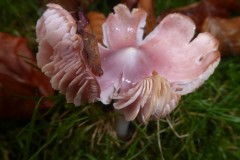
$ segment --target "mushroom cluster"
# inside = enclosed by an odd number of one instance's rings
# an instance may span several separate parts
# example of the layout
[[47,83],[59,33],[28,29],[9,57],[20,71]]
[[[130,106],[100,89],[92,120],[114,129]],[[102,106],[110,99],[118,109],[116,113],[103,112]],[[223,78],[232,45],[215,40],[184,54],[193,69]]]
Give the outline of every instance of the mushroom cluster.
[[77,33],[77,24],[75,19],[64,9],[60,6],[55,4],[48,4],[48,8],[39,20],[37,24],[37,38],[39,45],[39,51],[37,55],[38,65],[46,75],[50,77],[53,88],[65,94],[67,101],[79,106],[85,102],[92,102],[99,100],[105,104],[109,104],[113,101],[114,108],[122,113],[127,121],[131,121],[137,118],[141,122],[145,123],[152,119],[159,119],[169,114],[177,105],[182,95],[190,93],[203,84],[203,83],[212,74],[219,63],[220,59],[220,54],[218,50],[218,42],[213,36],[208,33],[200,33],[195,36],[195,31],[196,27],[193,21],[189,17],[179,14],[169,14],[156,26],[154,30],[144,37],[144,30],[147,13],[142,9],[133,9],[131,12],[125,5],[121,4],[114,7],[114,12],[109,15],[103,25],[103,44],[99,44],[99,54],[103,71],[103,75],[97,76],[93,73],[84,55],[84,37]]

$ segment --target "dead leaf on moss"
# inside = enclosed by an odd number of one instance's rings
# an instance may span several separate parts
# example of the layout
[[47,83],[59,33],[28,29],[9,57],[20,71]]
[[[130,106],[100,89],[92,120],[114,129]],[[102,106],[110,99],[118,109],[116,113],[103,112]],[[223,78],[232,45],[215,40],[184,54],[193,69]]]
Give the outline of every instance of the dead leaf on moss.
[[153,4],[154,6],[154,1],[152,0],[121,0],[121,3],[125,4],[130,10],[134,8],[140,8],[146,11],[147,12],[147,16],[145,30],[145,35],[147,35],[149,33],[155,28],[156,24],[156,18],[154,14],[154,9]]
[[216,18],[210,17],[208,17],[205,21],[202,28],[202,31],[206,32],[210,32],[213,35],[219,40],[220,44],[220,48],[221,54],[225,56],[228,55],[234,54],[235,55],[240,55],[240,17],[231,18],[231,19],[220,18],[214,17]]
[[[0,118],[17,117],[23,117],[31,115],[35,105],[34,97],[45,96],[53,95],[53,91],[50,85],[48,78],[41,73],[39,69],[37,69],[35,59],[32,53],[27,46],[27,40],[23,38],[12,36],[6,33],[0,33],[0,44],[4,44],[0,46],[0,96]],[[41,107],[49,107],[49,104],[42,104]]]
[[106,19],[105,15],[99,12],[91,11],[93,12],[89,12],[87,15],[87,19],[88,17],[89,21],[94,33],[96,36],[98,42],[102,43],[103,39],[103,34],[102,25],[105,21]]
[[121,3],[125,4],[129,9],[131,9],[136,8],[139,0],[121,0]]
[[40,1],[41,5],[45,7],[47,5],[45,4],[51,3],[55,3],[60,5],[65,9],[71,12],[74,12],[79,10],[80,9],[84,11],[88,11],[90,5],[99,0],[46,0],[48,1],[44,0],[42,0]]
[[213,17],[229,17],[229,15],[233,12],[238,12],[240,8],[237,0],[227,0],[229,1],[223,0],[202,0],[202,1],[194,3],[190,5],[178,8],[177,8],[163,12],[158,18],[158,22],[161,21],[162,18],[171,13],[176,12],[184,14],[192,18],[194,22],[195,22],[197,27],[197,31],[200,31],[205,18],[210,16]]

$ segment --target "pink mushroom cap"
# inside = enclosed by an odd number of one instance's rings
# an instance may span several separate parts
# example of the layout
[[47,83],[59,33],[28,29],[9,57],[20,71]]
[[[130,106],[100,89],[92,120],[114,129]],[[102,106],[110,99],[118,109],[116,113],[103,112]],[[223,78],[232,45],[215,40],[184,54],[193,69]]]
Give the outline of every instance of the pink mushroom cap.
[[157,119],[165,116],[171,112],[177,105],[181,96],[192,92],[197,88],[202,85],[205,80],[213,73],[220,60],[220,54],[218,50],[218,42],[213,36],[208,33],[201,33],[194,37],[196,27],[194,23],[189,17],[179,14],[171,14],[165,17],[156,28],[143,39],[144,29],[146,17],[146,12],[141,9],[133,9],[131,13],[125,5],[119,4],[114,9],[114,13],[110,14],[103,26],[104,39],[103,40],[104,45],[99,44],[99,48],[102,66],[104,72],[103,76],[97,78],[101,91],[100,98],[103,103],[108,104],[113,100],[115,109],[122,111],[128,121],[133,120],[137,117],[142,122],[147,122],[150,118]]

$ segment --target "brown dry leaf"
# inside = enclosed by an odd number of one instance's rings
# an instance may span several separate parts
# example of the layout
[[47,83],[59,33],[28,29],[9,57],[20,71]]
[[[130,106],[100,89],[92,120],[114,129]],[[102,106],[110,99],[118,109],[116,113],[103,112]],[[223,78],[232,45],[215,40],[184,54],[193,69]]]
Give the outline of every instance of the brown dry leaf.
[[229,1],[223,0],[202,0],[202,1],[186,6],[170,10],[163,12],[158,18],[158,22],[161,21],[162,18],[171,13],[176,12],[184,14],[192,18],[194,22],[195,22],[197,27],[197,31],[200,31],[203,23],[206,17],[210,16],[215,17],[229,17],[230,13],[239,11],[240,8],[237,0],[227,0]]
[[138,1],[139,0],[121,0],[121,3],[125,4],[129,9],[132,9],[137,7]]
[[146,25],[145,32],[146,35],[152,31],[154,29],[156,25],[156,18],[154,14],[153,1],[154,0],[147,0],[149,1],[143,0],[139,0],[138,3],[138,8],[140,8],[144,9],[147,13]]
[[[34,97],[43,95],[46,96],[52,95],[53,91],[50,85],[48,77],[46,77],[35,67],[36,65],[35,59],[32,53],[28,48],[26,39],[13,36],[6,33],[0,33],[0,44],[5,44],[0,46],[0,107],[0,118],[15,117],[23,117],[31,115],[35,105]],[[41,107],[48,107],[50,104],[42,104]]]
[[153,8],[154,1],[152,0],[122,0],[121,3],[125,4],[129,9],[138,8],[140,8],[146,11],[147,13],[146,25],[145,29],[145,33],[146,35],[152,31],[156,25],[156,18],[154,14],[154,6]]
[[85,58],[87,63],[93,74],[97,76],[101,76],[103,73],[103,71],[101,67],[100,57],[99,55],[98,42],[95,34],[90,23],[88,18],[87,17],[84,13],[80,11],[81,12],[77,12],[77,14],[76,18],[73,16],[75,18],[77,26],[77,34],[80,34],[82,38],[84,46],[83,53],[84,51]]
[[44,1],[46,0],[41,0],[42,6],[44,6],[45,8],[46,4],[51,3],[55,3],[60,5],[64,8],[69,11],[74,11],[78,10],[78,8],[80,5],[80,0],[50,0]]
[[46,0],[48,1],[44,0],[42,0],[40,1],[41,5],[45,7],[47,5],[45,4],[51,3],[55,3],[60,5],[65,9],[71,12],[72,11],[74,12],[80,10],[78,9],[82,9],[84,11],[88,11],[89,5],[90,5],[95,2],[99,0]]
[[205,21],[202,28],[202,31],[206,32],[210,32],[213,35],[219,40],[220,44],[220,50],[221,54],[225,56],[228,55],[232,54],[236,55],[240,55],[240,17],[237,17],[229,19],[208,17]]
[[91,11],[93,12],[89,12],[87,15],[87,19],[88,17],[89,21],[94,33],[95,34],[98,41],[98,42],[102,43],[103,37],[102,24],[104,23],[106,19],[105,15],[99,12]]

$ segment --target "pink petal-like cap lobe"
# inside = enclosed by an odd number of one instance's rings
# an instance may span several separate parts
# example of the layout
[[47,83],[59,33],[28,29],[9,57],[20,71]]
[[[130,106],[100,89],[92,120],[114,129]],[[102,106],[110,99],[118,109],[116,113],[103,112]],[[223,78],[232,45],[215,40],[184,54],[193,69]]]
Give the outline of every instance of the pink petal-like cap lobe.
[[[197,88],[213,73],[207,70],[214,70],[219,62],[220,58],[220,54],[218,50],[218,42],[213,36],[208,33],[202,33],[198,34],[195,38],[193,38],[195,29],[195,26],[192,20],[186,16],[179,14],[170,14],[163,19],[160,23],[145,39],[139,47],[146,53],[148,53],[148,55],[152,61],[152,66],[158,73],[176,86],[180,94],[185,94],[189,93],[193,91]],[[195,81],[194,85],[191,85],[193,81]],[[189,87],[185,90],[184,86]],[[206,77],[203,80],[202,77]],[[198,84],[195,82],[199,82]]]
[[104,44],[110,49],[116,50],[117,49],[124,47],[137,46],[140,40],[141,41],[142,40],[143,32],[143,28],[145,25],[146,14],[145,11],[137,9],[133,9],[131,13],[125,5],[119,4],[118,6],[114,7],[115,14],[110,14],[107,19],[103,26],[104,39],[103,40]]

